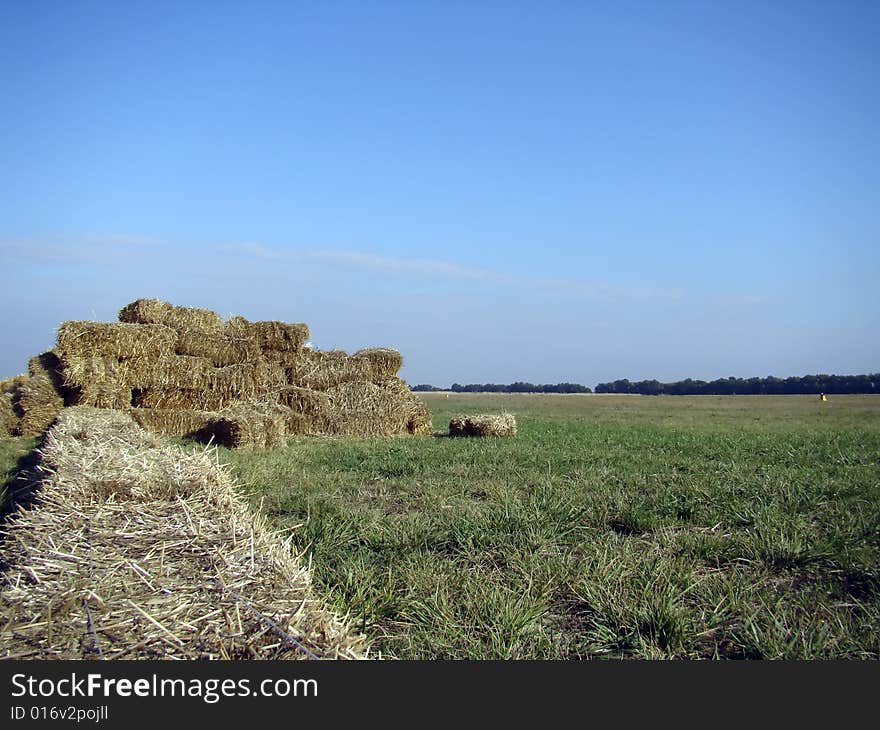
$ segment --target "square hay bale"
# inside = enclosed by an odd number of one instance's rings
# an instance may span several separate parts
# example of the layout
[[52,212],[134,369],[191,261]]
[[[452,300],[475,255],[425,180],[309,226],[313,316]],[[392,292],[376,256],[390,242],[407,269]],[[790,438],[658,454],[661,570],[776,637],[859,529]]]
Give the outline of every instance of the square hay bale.
[[276,447],[285,444],[288,433],[286,425],[290,410],[282,406],[253,402],[236,404],[219,413],[217,421],[211,425],[217,444],[233,448],[259,449]]
[[109,409],[125,410],[132,405],[132,389],[126,386],[110,382],[97,382],[93,383],[86,383],[70,390],[71,395],[69,405],[78,405]]
[[399,351],[387,348],[367,348],[355,352],[352,359],[360,364],[368,379],[372,382],[383,382],[396,377],[403,365],[403,358]]
[[173,387],[198,389],[209,387],[215,369],[209,359],[175,354],[167,354],[156,357],[117,357],[107,356],[80,357],[64,356],[64,379],[68,387],[87,388],[98,384],[128,389]]
[[380,385],[395,377],[402,364],[402,358],[397,351],[378,348],[370,350],[363,350],[351,356],[340,350],[326,351],[305,349],[298,353],[269,353],[267,358],[285,369],[288,383],[294,386],[325,391],[345,383],[368,382]]
[[327,432],[327,416],[331,410],[330,398],[326,393],[296,386],[290,386],[276,391],[275,396],[278,403],[287,409],[286,417],[287,431],[288,435],[317,435]]
[[16,436],[19,432],[21,412],[18,408],[19,389],[28,379],[30,375],[19,375],[14,377],[0,380],[0,436]]
[[203,411],[187,409],[159,409],[131,408],[127,411],[137,424],[146,429],[155,433],[168,436],[187,437],[207,440],[213,433],[213,428],[219,417],[217,412]]
[[152,358],[173,353],[177,338],[176,330],[157,324],[104,323],[85,321],[68,321],[59,326],[57,347],[62,359],[66,361],[73,358],[110,357],[141,357]]
[[271,352],[298,352],[303,349],[303,343],[310,338],[310,331],[306,323],[288,323],[277,321],[263,321],[251,322],[243,317],[231,317],[226,326],[226,333],[229,337],[253,340],[264,353]]
[[13,404],[20,415],[20,421],[18,425],[18,434],[24,436],[34,436],[43,433],[53,422],[64,407],[64,398],[57,390],[51,378],[45,374],[41,373],[29,376],[17,389],[17,395]]
[[480,415],[455,417],[449,421],[449,435],[457,437],[483,437],[487,436],[506,437],[515,436],[517,432],[515,417],[511,413],[496,415]]
[[174,329],[216,334],[222,332],[225,326],[221,317],[215,312],[205,309],[176,306],[158,299],[139,299],[122,308],[118,314],[119,321],[123,323],[163,325]]
[[135,389],[132,394],[132,405],[137,408],[178,409],[204,411],[217,411],[232,404],[236,400],[207,389],[202,390],[168,387],[166,388],[157,388]]
[[20,419],[13,404],[14,393],[8,392],[0,392],[0,437],[7,437],[16,435],[19,431],[20,427]]
[[210,374],[207,387],[218,395],[233,399],[246,399],[257,395],[264,394],[273,389],[286,386],[286,375],[283,369],[262,359],[257,361],[227,366],[220,368],[214,368]]
[[262,351],[256,340],[251,337],[232,337],[222,333],[208,333],[195,330],[183,329],[179,331],[175,350],[177,354],[202,357],[210,360],[212,364],[219,367],[255,361],[262,357]]
[[330,401],[330,409],[324,418],[328,433],[365,436],[412,435],[427,435],[432,433],[430,416],[423,402],[413,395],[402,380],[395,378],[380,384],[367,382],[345,383],[327,391]]

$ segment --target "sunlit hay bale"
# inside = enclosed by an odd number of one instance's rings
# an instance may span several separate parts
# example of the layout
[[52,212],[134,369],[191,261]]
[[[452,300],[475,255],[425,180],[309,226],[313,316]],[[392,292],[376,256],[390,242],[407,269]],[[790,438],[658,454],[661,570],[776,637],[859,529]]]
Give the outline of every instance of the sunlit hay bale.
[[18,375],[13,377],[0,380],[0,393],[14,393],[19,386],[26,381],[29,376],[27,373],[22,375]]
[[275,395],[278,403],[287,409],[286,418],[287,435],[314,435],[327,432],[326,422],[327,416],[331,409],[330,398],[326,393],[294,386],[290,386],[276,391]]
[[217,313],[210,310],[204,309],[176,306],[158,299],[139,299],[122,308],[119,313],[119,321],[125,323],[163,325],[178,330],[185,330],[206,333],[221,333],[225,326],[223,320]]
[[263,321],[251,322],[243,317],[238,316],[229,318],[226,327],[225,334],[230,337],[244,339],[252,339],[264,353],[273,352],[297,352],[303,349],[304,342],[310,338],[310,332],[308,326],[304,323],[288,323],[277,321]]
[[44,659],[245,659],[363,658],[366,642],[311,592],[309,570],[291,554],[290,545],[269,529],[264,518],[249,511],[210,449],[196,453],[165,445],[140,428],[125,414],[79,407],[67,409],[49,433],[39,455],[37,503],[31,508],[18,508],[4,526],[0,560],[4,570],[0,600],[0,657]]
[[486,415],[462,416],[451,418],[449,425],[449,436],[478,437],[490,436],[505,437],[515,436],[517,432],[515,417],[511,414],[502,414],[498,415]]
[[14,393],[10,391],[5,392],[0,392],[0,437],[6,437],[16,435],[20,429],[20,419],[13,404]]
[[286,426],[290,410],[282,406],[263,403],[252,402],[250,403],[238,403],[220,412],[216,421],[211,426],[217,444],[232,448],[258,449],[279,447],[285,444],[288,435]]
[[324,351],[307,348],[297,353],[268,353],[267,358],[286,370],[287,380],[291,385],[318,390],[327,390],[345,383],[366,382],[381,384],[395,376],[402,364],[402,358],[397,351],[380,348],[360,351],[351,357],[342,350]]
[[27,436],[34,436],[43,433],[52,423],[64,407],[64,399],[57,389],[54,382],[47,374],[41,372],[30,376],[17,388],[17,392],[13,400],[14,409],[20,414],[20,420],[18,424],[18,435]]
[[217,412],[188,409],[132,408],[127,411],[137,424],[155,433],[167,436],[188,437],[206,441],[210,439],[214,431],[214,426],[219,417]]
[[208,359],[172,354],[166,354],[155,357],[128,357],[124,358],[108,356],[80,357],[64,356],[64,380],[66,385],[73,388],[86,389],[99,384],[119,388],[127,387],[130,391],[135,388],[164,387],[204,388],[209,386],[215,369]]
[[119,409],[124,410],[132,405],[132,388],[112,382],[97,383],[86,383],[72,390],[70,404],[109,409]]
[[156,324],[101,323],[86,321],[67,321],[59,327],[57,349],[66,364],[70,359],[100,357],[137,357],[152,358],[172,354],[177,338],[176,330]]
[[328,433],[367,436],[382,436],[406,434],[425,435],[432,433],[430,417],[424,404],[412,394],[403,382],[395,378],[380,385],[367,382],[345,383],[329,390],[330,409],[324,419]]
[[403,358],[399,351],[387,348],[368,348],[357,351],[351,358],[361,366],[368,380],[378,383],[396,377],[403,364]]
[[57,350],[50,350],[31,358],[28,362],[28,371],[31,376],[40,375],[44,375],[50,379],[59,395],[66,400],[68,396],[67,390],[64,381],[63,370],[64,366]]
[[228,397],[211,390],[186,389],[170,387],[159,388],[135,389],[132,394],[132,405],[137,408],[180,409],[206,411],[217,411],[233,403],[237,399]]
[[214,365],[219,367],[257,360],[261,357],[262,351],[254,338],[248,337],[235,338],[222,333],[207,333],[196,330],[183,329],[179,331],[175,350],[178,354],[185,355],[197,356],[209,359]]
[[233,399],[246,399],[286,385],[286,376],[283,369],[262,359],[252,362],[226,366],[221,368],[214,368],[210,376],[208,387],[218,395]]
[[385,389],[399,400],[399,407],[406,419],[406,431],[412,435],[421,436],[429,436],[433,434],[433,426],[430,412],[423,400],[413,393],[408,385],[402,379],[395,377],[389,379],[382,384]]

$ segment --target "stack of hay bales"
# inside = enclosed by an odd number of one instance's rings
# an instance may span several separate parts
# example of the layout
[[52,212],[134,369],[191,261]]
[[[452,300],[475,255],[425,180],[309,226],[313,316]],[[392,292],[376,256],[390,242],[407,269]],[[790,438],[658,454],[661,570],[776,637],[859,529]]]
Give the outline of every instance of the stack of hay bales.
[[213,311],[176,306],[154,299],[140,299],[122,308],[118,323],[71,321],[60,325],[56,350],[42,355],[25,382],[15,386],[13,399],[21,435],[44,432],[64,406],[81,405],[129,411],[139,425],[165,435],[192,436],[232,447],[267,448],[282,443],[288,436],[330,434],[374,436],[403,434],[428,435],[432,430],[429,411],[398,376],[403,357],[395,350],[380,348],[362,350],[350,356],[342,351],[321,352],[304,346],[311,334],[306,324],[274,321],[251,322],[240,316],[225,321]]
[[64,411],[45,437],[36,474],[40,479],[32,508],[19,508],[3,528],[0,591],[0,658],[50,659],[355,659],[366,657],[365,640],[312,593],[309,572],[291,553],[288,545],[268,529],[263,517],[251,513],[235,492],[233,483],[207,450],[199,454],[162,444],[122,412],[75,406]]
[[449,426],[449,435],[454,437],[515,436],[517,432],[515,417],[511,414],[506,413],[498,415],[486,415],[462,416],[451,418]]

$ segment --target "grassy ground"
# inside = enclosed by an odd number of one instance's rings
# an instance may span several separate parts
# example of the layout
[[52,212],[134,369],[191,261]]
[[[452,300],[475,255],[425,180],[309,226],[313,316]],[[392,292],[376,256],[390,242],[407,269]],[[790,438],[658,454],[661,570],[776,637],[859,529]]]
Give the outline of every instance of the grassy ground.
[[[372,638],[374,649],[398,658],[759,657],[880,657],[880,396],[832,396],[826,404],[809,397],[696,397],[460,395],[425,394],[440,432],[452,414],[511,411],[517,415],[519,434],[515,439],[294,439],[287,448],[263,452],[219,452],[279,528],[290,529],[294,547],[313,560],[314,579],[339,610],[349,613]],[[2,442],[0,470],[7,468],[34,443]]]
[[880,657],[880,397],[834,396],[826,404],[809,397],[698,397],[425,395],[440,431],[453,413],[512,411],[517,415],[520,432],[516,439],[298,439],[284,449],[261,453],[223,452],[222,456],[281,528],[292,528],[293,545],[313,560],[315,580],[339,609],[353,615],[383,654],[403,658],[744,657]]

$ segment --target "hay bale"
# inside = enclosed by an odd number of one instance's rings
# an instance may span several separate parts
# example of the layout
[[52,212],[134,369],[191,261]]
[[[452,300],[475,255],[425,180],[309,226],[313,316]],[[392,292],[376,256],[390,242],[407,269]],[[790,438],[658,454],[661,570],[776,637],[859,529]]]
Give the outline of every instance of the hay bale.
[[396,377],[403,364],[403,358],[399,351],[387,348],[367,348],[355,352],[352,358],[361,365],[370,382],[383,382]]
[[459,416],[451,419],[449,425],[449,435],[457,437],[480,437],[491,436],[504,437],[515,436],[517,432],[515,417],[511,414],[502,414],[498,415],[487,415]]
[[20,386],[27,382],[29,375],[19,375],[14,377],[0,380],[0,437],[14,436],[19,434],[21,412],[17,407]]
[[57,349],[65,362],[78,358],[109,357],[128,358],[132,357],[151,358],[172,354],[177,340],[177,333],[173,329],[157,324],[102,323],[86,321],[67,321],[59,327]]
[[179,331],[175,350],[177,354],[202,357],[210,360],[212,364],[219,367],[253,361],[261,358],[262,352],[255,339],[248,337],[232,337],[222,333],[206,333],[195,330],[184,329]]
[[285,370],[287,381],[290,385],[317,390],[327,390],[346,383],[369,382],[380,385],[395,377],[402,364],[402,358],[397,351],[381,348],[362,350],[351,356],[342,350],[324,351],[307,348],[297,353],[268,353],[267,359]]
[[20,427],[20,420],[13,403],[14,394],[11,392],[0,392],[0,437],[7,437],[16,435],[19,431]]
[[218,418],[217,412],[186,409],[130,408],[127,412],[138,425],[154,433],[167,436],[186,437],[195,438],[199,440],[209,440],[213,432],[213,427]]
[[245,659],[362,658],[366,652],[364,640],[311,593],[309,570],[290,554],[289,546],[240,500],[227,473],[216,462],[211,452],[192,453],[160,444],[120,412],[68,408],[48,435],[41,451],[39,500],[35,508],[18,510],[4,527],[0,561],[4,568],[0,609],[0,657],[44,659]]
[[381,384],[367,382],[345,383],[327,391],[331,409],[323,416],[327,433],[364,436],[415,435],[427,435],[432,433],[430,416],[424,404],[410,392],[406,384],[397,377]]
[[208,388],[218,394],[231,399],[246,399],[286,385],[286,376],[283,369],[264,360],[258,360],[253,362],[231,365],[220,368],[214,368],[210,375]]
[[92,383],[85,383],[75,388],[70,389],[69,405],[78,405],[109,409],[125,410],[132,405],[132,389],[124,385],[110,382],[96,382]]
[[290,410],[282,406],[256,402],[236,404],[220,412],[217,419],[211,426],[217,444],[232,448],[260,449],[265,448],[272,448],[285,445],[287,437],[287,422]]
[[157,388],[135,389],[132,395],[132,405],[137,408],[177,409],[207,411],[217,411],[232,404],[236,400],[210,390],[201,390],[167,387],[165,388]]
[[221,333],[225,326],[221,317],[215,312],[205,309],[176,306],[158,299],[139,299],[122,308],[118,314],[119,321],[123,323],[163,325],[177,330],[213,334]]
[[329,396],[325,393],[305,388],[290,386],[276,391],[275,395],[277,403],[285,407],[286,411],[285,418],[287,435],[319,435],[327,432],[327,416],[331,411],[331,404]]
[[225,332],[230,337],[254,341],[264,353],[275,352],[298,352],[302,350],[304,342],[310,338],[310,331],[306,323],[288,323],[277,321],[263,321],[251,322],[243,317],[231,317],[227,324]]
[[12,401],[15,412],[21,417],[18,424],[17,435],[26,436],[34,436],[39,435],[48,429],[65,405],[63,395],[59,393],[53,378],[39,368],[34,367],[35,374],[31,375],[18,386]]

